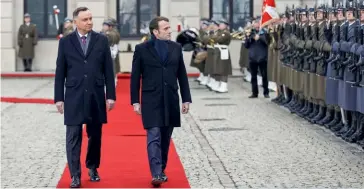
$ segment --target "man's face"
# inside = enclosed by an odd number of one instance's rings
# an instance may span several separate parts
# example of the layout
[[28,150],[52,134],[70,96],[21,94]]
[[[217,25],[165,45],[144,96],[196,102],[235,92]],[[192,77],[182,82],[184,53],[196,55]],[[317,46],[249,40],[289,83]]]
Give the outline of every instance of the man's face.
[[75,23],[77,27],[77,29],[82,31],[87,32],[91,31],[93,27],[92,15],[90,11],[88,9],[87,11],[83,11],[79,12],[79,14],[75,19]]
[[323,12],[319,11],[317,13],[317,18],[318,20],[322,20],[323,18]]
[[360,20],[364,20],[364,10],[360,10]]
[[68,21],[64,23],[64,28],[66,28],[70,27],[71,23],[72,22]]
[[253,24],[254,28],[256,28],[256,29],[260,27],[260,20],[255,20]]
[[105,31],[109,31],[110,30],[110,26],[106,24],[103,25],[103,30]]
[[301,17],[301,21],[303,22],[307,21],[307,16],[304,14],[302,14]]
[[345,17],[343,15],[343,10],[342,12],[341,10],[337,12],[338,18],[339,20],[343,20]]
[[29,23],[31,20],[31,18],[29,17],[25,17],[24,20],[25,23]]
[[353,13],[352,11],[346,11],[346,18],[350,20],[354,18]]
[[334,13],[330,13],[329,16],[330,20],[332,21],[336,21],[337,19]]
[[314,14],[310,14],[309,16],[309,20],[312,22],[316,20],[315,19]]
[[223,23],[220,23],[219,25],[219,29],[222,30],[226,29],[227,27],[227,25]]
[[171,28],[169,22],[163,21],[159,21],[158,25],[158,29],[153,30],[154,35],[159,39],[164,40],[170,40],[171,38]]

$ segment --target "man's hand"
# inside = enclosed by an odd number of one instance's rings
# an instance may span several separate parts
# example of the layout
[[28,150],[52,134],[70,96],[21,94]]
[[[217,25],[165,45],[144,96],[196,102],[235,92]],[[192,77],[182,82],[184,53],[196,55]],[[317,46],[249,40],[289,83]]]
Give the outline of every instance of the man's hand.
[[182,106],[182,114],[187,114],[189,110],[189,103],[183,103]]
[[133,104],[134,112],[135,112],[139,115],[141,115],[141,107],[139,103],[135,103],[137,104]]
[[64,102],[60,101],[58,102],[56,102],[56,106],[59,113],[62,114],[63,114],[64,110]]
[[256,41],[259,40],[259,34],[256,34],[254,38]]
[[113,109],[114,107],[115,101],[110,99],[107,99],[107,110],[109,111]]

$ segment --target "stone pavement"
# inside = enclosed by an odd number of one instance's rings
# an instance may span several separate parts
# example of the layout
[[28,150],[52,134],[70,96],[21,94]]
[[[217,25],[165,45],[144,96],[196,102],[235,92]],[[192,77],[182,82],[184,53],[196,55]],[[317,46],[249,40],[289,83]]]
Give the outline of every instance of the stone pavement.
[[[183,126],[176,129],[173,135],[173,139],[192,188],[270,188],[274,187],[285,188],[331,187],[352,188],[364,188],[364,152],[358,146],[346,143],[332,135],[330,131],[318,126],[308,124],[307,122],[270,102],[268,98],[248,99],[250,88],[249,83],[243,83],[241,78],[231,78],[229,82],[229,94],[219,94],[211,92],[200,86],[191,79],[191,89],[193,100],[190,113],[181,117]],[[2,128],[1,133],[1,157],[2,169],[1,188],[28,187],[55,187],[66,163],[65,150],[65,131],[62,116],[56,113],[54,105],[17,104],[1,103]],[[2,96],[42,98],[53,98],[53,79],[2,79]]]

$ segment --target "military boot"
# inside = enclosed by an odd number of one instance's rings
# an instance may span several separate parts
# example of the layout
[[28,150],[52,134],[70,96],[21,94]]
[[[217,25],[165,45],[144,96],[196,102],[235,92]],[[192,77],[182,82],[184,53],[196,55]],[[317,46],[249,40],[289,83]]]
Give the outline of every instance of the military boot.
[[297,115],[302,108],[303,110],[303,108],[306,104],[304,99],[299,99],[299,103],[297,105],[294,109],[294,110]]
[[279,93],[277,97],[271,100],[273,102],[277,104],[278,104],[279,101],[281,101],[281,99],[285,97],[284,96],[282,93]]
[[327,108],[326,115],[323,119],[317,122],[317,124],[322,125],[324,125],[326,128],[326,124],[330,123],[334,118],[334,110]]
[[338,137],[342,137],[342,135],[349,131],[349,130],[351,127],[351,120],[348,119],[348,120],[341,129],[336,132],[335,133],[336,136]]
[[358,124],[357,117],[357,112],[352,112],[351,119],[349,125],[350,126],[347,132],[344,133],[340,136],[346,141],[356,132],[357,128],[357,122]]
[[335,128],[340,126],[341,129],[341,125],[339,124],[343,123],[341,121],[341,112],[339,111],[335,111],[334,114],[334,119],[330,122],[326,124],[325,123],[325,127],[333,131],[334,133]]
[[355,133],[350,137],[346,140],[347,142],[354,143],[358,141],[359,141],[364,138],[364,118],[361,118],[363,119],[357,121],[357,128]]
[[304,118],[309,121],[310,120],[316,116],[318,114],[319,110],[319,105],[315,104],[313,106],[313,110],[309,115]]
[[326,107],[322,106],[319,106],[319,112],[313,119],[309,120],[311,123],[315,124],[319,122],[320,121],[325,118],[326,112]]
[[303,116],[303,112],[307,110],[309,103],[307,100],[304,100],[304,105],[301,109],[296,112],[297,115],[301,117],[303,117],[302,114]]
[[308,107],[305,112],[302,113],[302,117],[305,118],[306,117],[313,112],[313,108],[314,104],[310,102],[309,101]]

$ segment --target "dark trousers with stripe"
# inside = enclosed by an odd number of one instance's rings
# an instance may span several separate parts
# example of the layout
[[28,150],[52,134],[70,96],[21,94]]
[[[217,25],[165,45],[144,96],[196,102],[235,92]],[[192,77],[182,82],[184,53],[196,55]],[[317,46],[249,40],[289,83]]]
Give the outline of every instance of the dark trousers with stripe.
[[174,128],[172,127],[152,127],[154,128],[147,129],[147,145],[148,157],[150,168],[151,174],[153,177],[160,176],[161,174],[166,168],[167,163],[168,159],[168,154],[172,133]]
[[[82,125],[66,125],[66,149],[68,165],[70,172],[71,178],[75,176],[81,177],[81,168],[80,157],[81,153],[82,135]],[[101,151],[101,142],[102,128],[102,124],[86,124],[86,128],[88,139],[88,145],[86,159],[86,167],[89,169],[94,169],[99,168],[100,163]]]

